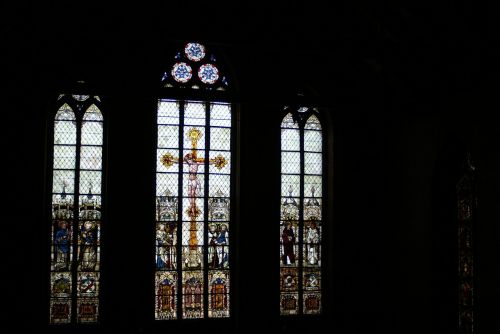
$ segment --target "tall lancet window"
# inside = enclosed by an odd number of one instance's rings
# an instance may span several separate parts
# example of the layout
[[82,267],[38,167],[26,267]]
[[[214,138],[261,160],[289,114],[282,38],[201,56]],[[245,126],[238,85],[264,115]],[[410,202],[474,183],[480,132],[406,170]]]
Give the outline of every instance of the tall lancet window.
[[232,179],[233,119],[232,107],[226,96],[228,86],[221,67],[213,54],[200,43],[187,43],[181,51],[176,54],[162,80],[161,96],[158,100],[157,117],[156,191],[155,320],[206,318],[225,318],[230,316],[230,270],[231,266],[230,233],[233,222],[231,201],[233,185]]
[[58,105],[53,124],[51,226],[50,315],[50,323],[55,324],[84,323],[95,323],[99,321],[100,251],[100,241],[102,198],[103,140],[103,115],[100,109],[100,100],[98,96],[80,95],[61,95],[58,100]]
[[285,108],[286,113],[281,124],[281,195],[280,244],[279,258],[280,264],[280,315],[320,314],[322,307],[321,297],[322,263],[322,249],[321,245],[322,229],[322,203],[324,190],[323,179],[323,140],[322,129],[318,113],[316,109],[304,107]]
[[474,332],[474,258],[473,238],[474,218],[476,204],[475,179],[475,169],[469,155],[465,164],[463,174],[457,185],[458,219],[458,261],[459,295],[458,319],[459,333],[468,334]]

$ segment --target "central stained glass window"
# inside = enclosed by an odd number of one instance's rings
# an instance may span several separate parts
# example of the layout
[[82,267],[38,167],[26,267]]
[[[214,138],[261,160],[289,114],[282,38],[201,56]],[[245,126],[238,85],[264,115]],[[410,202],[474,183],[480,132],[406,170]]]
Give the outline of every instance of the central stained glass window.
[[155,280],[156,292],[155,319],[198,318],[220,318],[229,317],[230,281],[230,259],[229,236],[231,223],[230,208],[231,184],[231,105],[224,103],[167,100],[159,99],[158,104],[157,124],[158,128],[156,192],[156,275]]

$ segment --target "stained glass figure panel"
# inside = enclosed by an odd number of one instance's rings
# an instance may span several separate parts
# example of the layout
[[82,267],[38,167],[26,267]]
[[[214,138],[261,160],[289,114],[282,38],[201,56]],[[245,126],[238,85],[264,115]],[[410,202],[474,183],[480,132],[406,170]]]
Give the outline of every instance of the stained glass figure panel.
[[178,280],[177,271],[167,271],[163,272],[156,272],[155,285],[156,296],[155,305],[155,318],[158,320],[168,320],[177,318],[177,310]]
[[280,310],[282,315],[294,315],[299,313],[298,308],[299,310],[299,294],[297,293],[283,292],[281,293],[280,304]]
[[53,224],[52,229],[53,233],[52,238],[52,244],[51,269],[54,275],[54,271],[69,271],[73,256],[72,235],[71,223],[72,221],[72,215],[66,219],[57,219],[53,220]]
[[97,322],[98,318],[99,308],[99,302],[97,298],[79,298],[77,301],[77,323],[93,323]]
[[292,266],[296,267],[299,263],[298,259],[299,251],[299,246],[298,248],[299,240],[298,238],[299,228],[298,229],[299,222],[297,221],[288,220],[283,222],[280,226],[281,243],[280,259],[281,267]]
[[306,292],[304,293],[303,302],[303,309],[304,314],[320,314],[321,312],[321,294],[318,290],[314,292]]
[[182,296],[183,314],[183,318],[187,319],[194,318],[203,318],[203,296],[204,286],[203,271],[183,271],[183,282],[182,286],[183,292]]
[[56,298],[52,297],[50,301],[50,323],[57,324],[67,324],[71,322],[71,316],[72,312],[71,305],[71,298]]
[[209,298],[208,314],[209,318],[224,318],[229,317],[229,286],[230,288],[229,281],[229,271],[209,271],[208,275],[209,289],[208,300]]

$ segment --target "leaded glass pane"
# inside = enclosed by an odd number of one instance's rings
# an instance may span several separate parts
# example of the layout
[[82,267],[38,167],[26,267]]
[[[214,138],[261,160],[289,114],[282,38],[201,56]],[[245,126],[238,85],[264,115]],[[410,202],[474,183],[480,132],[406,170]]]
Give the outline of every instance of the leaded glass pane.
[[158,147],[161,148],[174,148],[178,147],[179,143],[178,144],[179,138],[179,130],[178,126],[174,126],[170,125],[172,126],[158,126]]
[[54,145],[54,161],[53,165],[54,169],[63,169],[72,170],[75,168],[76,158],[76,146],[68,146]]
[[281,129],[281,150],[284,151],[300,151],[300,131],[297,129]]
[[90,122],[84,122],[82,126],[82,137],[81,141],[82,145],[103,145],[103,122],[94,122],[88,121]]
[[304,152],[304,173],[306,174],[321,175],[322,173],[322,154],[320,153],[310,153],[306,152],[305,154]]
[[[206,114],[205,107],[204,103],[200,102],[190,102],[185,104],[184,121],[184,125],[200,126],[204,126],[206,122]],[[192,138],[196,138],[198,136],[194,134]]]
[[102,169],[102,147],[98,146],[81,146],[80,167],[81,169],[90,170],[98,170]]
[[230,150],[231,146],[231,129],[229,128],[211,128],[210,131],[210,143],[211,149],[216,150]]
[[305,130],[304,133],[304,150],[307,152],[322,152],[322,135],[321,131]]
[[282,152],[281,157],[282,164],[282,168],[281,172],[285,174],[299,174],[300,172],[300,153],[298,152]]
[[231,127],[231,110],[230,105],[226,104],[219,104],[213,103],[215,104],[211,104],[210,111],[210,125],[213,126],[218,126]]
[[56,121],[54,128],[54,145],[76,145],[76,126],[74,121]]
[[157,124],[162,124],[179,125],[179,106],[178,102],[174,101],[166,100],[162,100],[160,99],[158,103],[158,107]]

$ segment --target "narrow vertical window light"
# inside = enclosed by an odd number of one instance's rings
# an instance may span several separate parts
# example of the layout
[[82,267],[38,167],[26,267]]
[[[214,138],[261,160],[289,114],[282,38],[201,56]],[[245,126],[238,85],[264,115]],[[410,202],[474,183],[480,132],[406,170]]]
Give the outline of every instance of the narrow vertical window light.
[[322,218],[323,176],[323,143],[322,128],[315,109],[302,107],[291,111],[283,118],[281,125],[281,204],[280,237],[280,309],[281,315],[316,314],[321,313],[321,240]]
[[101,195],[102,185],[103,115],[98,107],[100,100],[98,96],[78,95],[61,95],[58,100],[60,106],[54,118],[53,139],[51,225],[51,261],[50,284],[50,323],[55,324],[84,323],[97,323],[99,314],[100,254],[100,236],[102,199]]
[[474,268],[473,227],[476,202],[477,201],[475,189],[475,169],[470,157],[468,155],[463,174],[457,185],[458,219],[458,268],[459,294],[458,321],[459,333],[474,333]]
[[[231,222],[230,205],[232,188],[231,157],[232,139],[232,105],[208,94],[206,100],[162,98],[158,99],[157,120],[156,227],[155,320],[210,318],[225,318],[230,316],[230,260],[229,237]],[[227,83],[226,77],[221,77],[213,55],[209,56],[204,46],[198,43],[189,43],[176,56],[170,72],[164,74],[162,82],[168,96],[169,88],[188,87],[207,92],[225,91]]]

